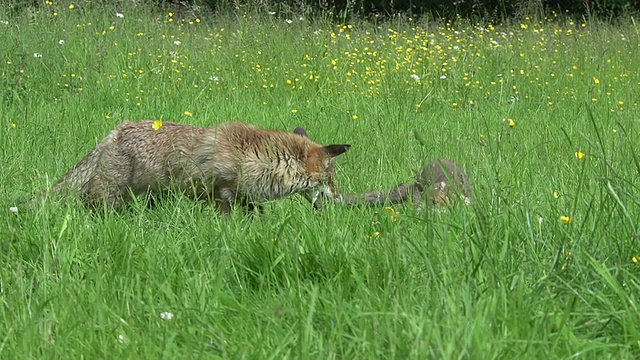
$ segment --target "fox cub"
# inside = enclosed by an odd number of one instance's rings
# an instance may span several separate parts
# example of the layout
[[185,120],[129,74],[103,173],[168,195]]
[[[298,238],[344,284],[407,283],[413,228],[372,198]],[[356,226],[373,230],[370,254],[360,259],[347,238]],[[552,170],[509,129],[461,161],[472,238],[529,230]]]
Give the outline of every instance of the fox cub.
[[301,193],[318,209],[321,205],[320,194],[332,198],[337,190],[334,181],[334,159],[348,150],[350,144],[321,146],[309,139],[305,131],[298,127],[293,133],[262,129],[239,122],[225,123],[213,128],[206,128],[170,122],[163,123],[151,121],[134,122],[124,121],[112,131],[76,165],[57,182],[53,189],[54,193],[76,192],[90,207],[105,202],[114,209],[120,207],[134,195],[145,193],[161,193],[171,190],[176,190],[198,199],[206,199],[214,202],[221,212],[228,213],[234,204],[240,204],[250,211],[261,202]]
[[414,182],[401,184],[388,191],[376,191],[358,194],[346,195],[336,199],[336,202],[353,206],[361,205],[380,206],[387,204],[396,204],[408,202],[419,203],[424,200],[427,205],[434,205],[440,207],[452,205],[458,197],[466,204],[471,204],[471,187],[469,178],[462,167],[446,159],[440,159],[423,166],[421,170],[417,175]]

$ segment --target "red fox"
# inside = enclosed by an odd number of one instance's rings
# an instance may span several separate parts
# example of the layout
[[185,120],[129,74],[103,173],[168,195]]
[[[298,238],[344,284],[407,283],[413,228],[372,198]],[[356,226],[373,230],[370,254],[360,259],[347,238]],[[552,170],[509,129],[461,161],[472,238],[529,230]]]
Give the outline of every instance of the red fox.
[[59,180],[54,187],[53,193],[77,192],[88,205],[97,205],[103,202],[114,208],[120,207],[134,195],[145,193],[161,193],[170,190],[176,190],[199,199],[207,199],[214,202],[221,212],[228,213],[234,204],[241,204],[248,210],[253,210],[255,205],[264,201],[301,193],[317,208],[321,207],[320,194],[332,198],[337,191],[334,181],[335,158],[350,149],[349,144],[321,146],[312,141],[302,129],[298,128],[292,133],[263,129],[239,122],[224,123],[212,129],[170,122],[148,121],[136,122],[124,121],[112,131],[76,165]]
[[423,166],[414,183],[404,183],[397,186],[388,191],[376,191],[358,194],[344,195],[336,198],[335,202],[353,206],[363,205],[376,206],[383,206],[389,204],[396,204],[408,202],[419,203],[424,199],[428,205],[443,206],[451,206],[458,196],[465,204],[471,204],[471,187],[469,179],[463,168],[446,159],[440,159]]

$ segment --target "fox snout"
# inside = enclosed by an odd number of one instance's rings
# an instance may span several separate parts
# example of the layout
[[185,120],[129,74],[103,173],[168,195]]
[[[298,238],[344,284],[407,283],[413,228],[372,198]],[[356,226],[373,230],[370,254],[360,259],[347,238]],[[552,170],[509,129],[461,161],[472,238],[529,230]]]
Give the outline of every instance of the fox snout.
[[320,210],[323,205],[323,198],[333,199],[335,193],[329,185],[322,185],[318,187],[310,190],[304,193],[305,198],[307,198],[316,210]]

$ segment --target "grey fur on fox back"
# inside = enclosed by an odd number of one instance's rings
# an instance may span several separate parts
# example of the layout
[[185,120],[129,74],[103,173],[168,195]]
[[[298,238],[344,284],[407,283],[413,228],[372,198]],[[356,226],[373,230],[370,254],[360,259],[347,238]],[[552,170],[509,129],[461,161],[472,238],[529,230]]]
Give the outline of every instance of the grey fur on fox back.
[[298,193],[302,194],[319,209],[320,194],[332,198],[337,189],[334,183],[334,159],[349,149],[350,144],[321,146],[309,139],[303,130],[293,133],[262,129],[238,122],[226,123],[213,128],[204,128],[191,125],[166,122],[154,127],[154,121],[131,122],[125,121],[112,131],[76,165],[60,179],[54,187],[54,193],[76,192],[88,205],[94,206],[105,201],[111,207],[121,207],[131,196],[147,192],[160,193],[170,190],[176,190],[199,199],[208,199],[215,202],[222,212],[229,212],[233,203],[239,203],[250,209],[257,203]]
[[459,198],[466,204],[471,204],[471,186],[469,178],[463,168],[446,159],[439,159],[423,166],[417,175],[414,182],[400,184],[387,191],[375,191],[356,194],[345,194],[336,199],[336,202],[352,206],[383,206],[389,204],[397,204],[409,202],[418,203],[425,201],[428,205],[443,206],[448,206],[452,204]]

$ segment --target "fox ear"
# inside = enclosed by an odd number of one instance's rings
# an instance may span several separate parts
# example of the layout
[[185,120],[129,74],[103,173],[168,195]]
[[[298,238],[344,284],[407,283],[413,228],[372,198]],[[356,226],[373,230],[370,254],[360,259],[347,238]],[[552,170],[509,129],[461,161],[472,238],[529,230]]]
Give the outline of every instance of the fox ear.
[[308,137],[308,136],[306,132],[303,128],[300,127],[296,127],[293,132],[298,135],[304,137]]
[[330,145],[324,146],[325,151],[328,153],[330,157],[336,157],[340,155],[350,149],[351,145],[347,144],[342,144],[344,145]]

